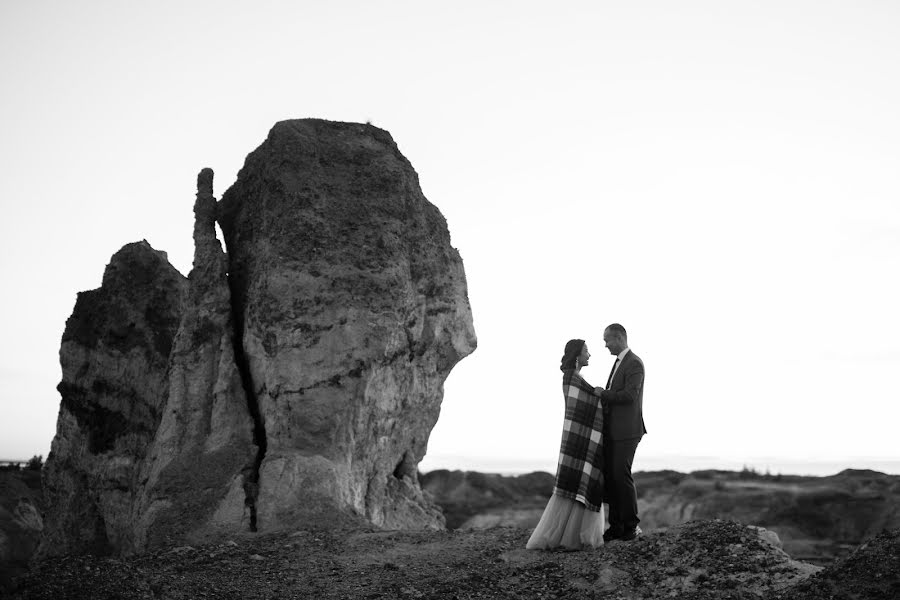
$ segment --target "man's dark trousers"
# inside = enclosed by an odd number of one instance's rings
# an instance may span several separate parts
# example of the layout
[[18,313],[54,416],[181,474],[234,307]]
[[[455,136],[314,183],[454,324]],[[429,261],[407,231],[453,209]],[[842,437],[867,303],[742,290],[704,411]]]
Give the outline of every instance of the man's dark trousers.
[[636,491],[632,474],[632,465],[636,450],[641,437],[622,440],[611,440],[607,439],[604,445],[604,469],[606,477],[605,483],[609,501],[609,512],[610,532],[616,537],[620,537],[626,533],[633,531],[639,523]]

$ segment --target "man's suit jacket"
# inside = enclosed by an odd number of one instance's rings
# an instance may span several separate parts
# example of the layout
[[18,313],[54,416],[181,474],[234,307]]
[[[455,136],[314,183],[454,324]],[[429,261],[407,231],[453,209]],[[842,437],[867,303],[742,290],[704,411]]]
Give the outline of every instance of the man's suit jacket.
[[604,410],[604,430],[608,438],[614,441],[638,438],[647,433],[644,423],[642,412],[642,398],[644,378],[644,365],[642,360],[630,349],[621,362],[608,388],[601,393],[601,399]]

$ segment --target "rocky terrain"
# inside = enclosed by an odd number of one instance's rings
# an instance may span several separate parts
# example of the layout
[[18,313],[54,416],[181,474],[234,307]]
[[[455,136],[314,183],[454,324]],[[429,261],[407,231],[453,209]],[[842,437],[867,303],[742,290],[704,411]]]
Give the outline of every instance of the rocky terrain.
[[40,471],[35,469],[21,469],[16,468],[0,468],[0,598],[7,591],[13,577],[24,572],[38,545],[43,527],[42,515],[44,508]]
[[[717,552],[729,559],[731,550],[715,546],[726,521],[716,519],[651,525],[657,514],[674,514],[653,499],[693,498],[694,511],[707,512],[720,505],[725,513],[753,505],[744,494],[757,494],[769,483],[795,486],[793,501],[775,494],[766,507],[746,516],[759,522],[776,515],[782,524],[769,527],[760,539],[784,550],[794,563],[777,551],[766,568],[754,574],[753,582],[770,581],[765,589],[784,598],[895,598],[900,570],[900,529],[883,516],[898,506],[893,495],[898,477],[865,471],[847,471],[832,477],[772,477],[749,472],[637,473],[648,538],[657,540],[643,558],[616,544],[575,556],[558,553],[527,553],[523,549],[533,523],[542,510],[554,478],[545,472],[514,477],[459,471],[437,471],[420,476],[424,487],[443,503],[449,531],[428,533],[379,529],[359,516],[342,512],[322,514],[304,527],[275,534],[238,534],[215,543],[170,545],[134,558],[69,557],[33,561],[22,597],[53,597],[53,589],[80,589],[104,597],[167,598],[208,597],[263,597],[269,592],[289,598],[317,594],[335,598],[396,597],[479,597],[478,581],[493,580],[497,568],[508,569],[505,593],[564,597],[573,590],[563,575],[595,582],[606,561],[637,561],[640,571],[626,569],[630,582],[656,581],[668,572],[666,590],[680,597],[716,597],[735,576],[732,561],[713,561]],[[0,505],[6,509],[0,548],[21,550],[16,560],[1,562],[0,591],[11,589],[11,576],[24,574],[28,551],[36,546],[41,525],[37,472],[19,471],[5,479]],[[619,577],[613,594],[608,586],[581,596],[602,598],[655,597],[646,588],[628,588]],[[691,576],[703,586],[689,587],[682,554],[710,562],[703,577]],[[803,532],[793,547],[780,538],[778,531]],[[434,570],[442,560],[459,570]],[[872,504],[864,499],[881,494],[884,504]],[[741,562],[738,579],[751,574]],[[776,591],[788,582],[792,593]],[[812,580],[803,578],[826,565]],[[705,494],[689,491],[702,484]],[[392,587],[401,577],[406,587]],[[704,541],[691,548],[692,538]],[[546,581],[548,569],[557,575]]]
[[[461,256],[451,245],[445,218],[421,193],[417,175],[387,132],[369,125],[306,119],[276,123],[263,144],[249,155],[234,184],[216,202],[211,169],[200,171],[194,209],[194,262],[186,278],[145,241],[126,245],[110,259],[100,288],[80,293],[61,340],[60,360],[63,372],[57,432],[43,474],[46,507],[39,556],[86,553],[124,555],[173,544],[203,542],[246,531],[270,531],[297,526],[346,509],[376,525],[393,528],[444,528],[442,513],[421,491],[416,472],[440,409],[444,381],[455,364],[474,350],[476,343]],[[224,235],[225,251],[216,235],[217,222]]]
[[68,598],[184,600],[202,598],[233,599],[383,599],[424,598],[453,600],[511,598],[658,599],[769,599],[773,600],[868,599],[895,599],[900,596],[900,531],[880,534],[848,557],[825,569],[793,560],[779,548],[777,537],[765,530],[731,521],[695,521],[643,536],[632,542],[613,542],[595,550],[575,552],[525,551],[528,530],[507,527],[465,531],[413,531],[379,530],[368,524],[335,518],[318,526],[272,534],[243,534],[219,543],[165,548],[128,558],[86,556],[52,559],[35,563],[10,598],[25,600]]
[[[672,471],[654,472],[637,472],[635,476],[642,526],[646,530],[665,528],[695,519],[731,519],[764,527],[777,533],[791,557],[826,565],[836,558],[844,556],[865,540],[886,529],[900,529],[900,477],[864,470],[848,470],[830,477],[774,476],[752,472],[704,471],[687,474]],[[466,529],[506,526],[534,528],[553,489],[553,475],[541,472],[512,476],[455,471],[434,471],[421,476],[423,486],[444,509],[448,527]]]

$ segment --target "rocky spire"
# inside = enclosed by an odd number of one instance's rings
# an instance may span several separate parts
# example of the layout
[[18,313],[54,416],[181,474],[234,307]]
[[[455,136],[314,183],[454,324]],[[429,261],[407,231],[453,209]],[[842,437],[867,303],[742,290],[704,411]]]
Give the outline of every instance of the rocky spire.
[[157,545],[167,538],[198,537],[219,531],[249,530],[253,519],[252,503],[246,503],[250,480],[255,478],[256,447],[253,442],[253,423],[234,353],[234,329],[225,255],[215,233],[216,200],[213,196],[213,171],[207,168],[200,171],[194,211],[195,217],[194,235],[195,249],[193,267],[188,278],[188,300],[169,363],[168,398],[145,472],[146,481],[135,509],[136,534],[138,547]]

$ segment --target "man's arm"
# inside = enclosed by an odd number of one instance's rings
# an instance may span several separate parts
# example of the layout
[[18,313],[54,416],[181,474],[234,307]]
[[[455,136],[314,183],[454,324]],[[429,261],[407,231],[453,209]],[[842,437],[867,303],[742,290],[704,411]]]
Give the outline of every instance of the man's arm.
[[632,404],[636,402],[642,386],[644,378],[644,367],[640,361],[633,361],[627,368],[625,375],[625,385],[623,389],[619,390],[605,390],[600,394],[603,402],[610,404]]

